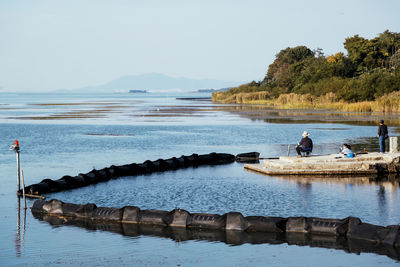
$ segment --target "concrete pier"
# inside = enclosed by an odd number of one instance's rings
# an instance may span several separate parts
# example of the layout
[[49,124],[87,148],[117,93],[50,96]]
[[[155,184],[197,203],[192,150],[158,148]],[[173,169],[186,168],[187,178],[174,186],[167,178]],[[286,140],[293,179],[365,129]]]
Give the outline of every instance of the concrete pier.
[[281,157],[278,159],[265,160],[260,164],[245,164],[243,168],[269,175],[361,175],[370,174],[374,175],[386,173],[400,173],[400,153],[369,153],[367,154],[359,154],[353,158],[340,157],[338,154],[334,154],[321,156],[314,156],[298,158],[296,157]]

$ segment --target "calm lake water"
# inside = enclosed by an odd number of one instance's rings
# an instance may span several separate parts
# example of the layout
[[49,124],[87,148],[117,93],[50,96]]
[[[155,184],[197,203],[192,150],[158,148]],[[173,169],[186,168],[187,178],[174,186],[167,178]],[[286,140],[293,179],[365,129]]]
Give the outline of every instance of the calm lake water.
[[[27,184],[37,183],[46,178],[57,179],[65,175],[76,175],[92,169],[175,156],[216,152],[236,154],[244,152],[259,151],[263,157],[274,157],[287,154],[287,144],[297,144],[304,130],[309,131],[315,144],[314,154],[336,153],[343,142],[354,144],[355,150],[377,151],[376,126],[366,126],[341,122],[335,123],[318,122],[284,123],[247,118],[241,114],[229,112],[226,105],[217,105],[206,101],[176,100],[183,95],[127,94],[83,95],[49,94],[4,94],[0,95],[0,177],[2,184],[0,191],[0,265],[99,265],[236,266],[268,265],[279,266],[347,266],[351,265],[382,266],[399,265],[397,261],[386,256],[373,253],[352,254],[342,250],[284,244],[248,244],[236,245],[210,240],[190,240],[181,242],[156,235],[127,236],[111,231],[92,230],[74,226],[57,226],[34,218],[28,208],[24,224],[23,210],[18,218],[18,201],[16,197],[16,171],[15,154],[8,150],[16,138],[20,141],[22,166]],[[220,213],[238,211],[246,215],[279,216],[310,216],[330,218],[360,217],[364,222],[382,225],[398,224],[400,220],[399,198],[399,183],[396,179],[379,181],[365,177],[350,179],[294,179],[265,176],[244,170],[242,164],[235,163],[222,166],[193,168],[135,177],[126,177],[74,190],[46,195],[48,199],[54,198],[73,203],[94,203],[99,206],[117,207],[136,205],[143,209],[171,210],[177,207],[193,212]],[[186,94],[187,98],[205,96],[200,94]],[[33,200],[27,200],[28,207],[32,206]]]

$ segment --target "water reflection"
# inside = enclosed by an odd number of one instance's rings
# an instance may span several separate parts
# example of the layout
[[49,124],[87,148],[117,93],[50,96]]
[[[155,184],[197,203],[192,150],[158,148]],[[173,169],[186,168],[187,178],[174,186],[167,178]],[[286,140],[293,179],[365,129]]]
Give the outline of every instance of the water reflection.
[[382,187],[380,194],[385,194],[386,190],[392,193],[397,193],[400,185],[400,174],[390,174],[383,176],[369,175],[371,176],[351,176],[353,175],[345,176],[334,176],[314,175],[310,176],[304,175],[288,175],[274,176],[268,175],[253,171],[249,169],[245,169],[245,171],[259,174],[268,177],[272,177],[289,181],[296,182],[300,188],[306,188],[311,187],[312,183],[317,183],[342,184],[346,187],[348,185],[376,185]]
[[307,181],[306,182],[302,181],[298,181],[297,184],[301,197],[302,202],[305,207],[309,207],[310,203],[310,198],[312,203],[311,195],[312,187],[312,183],[311,183]]
[[[26,208],[22,208],[23,213],[22,226],[22,230],[21,227],[21,198],[18,197],[17,208],[17,226],[15,238],[14,243],[15,243],[16,257],[20,257],[23,253],[24,248],[25,244],[25,240],[26,222]],[[23,207],[26,207],[26,203],[25,206]]]
[[376,245],[372,243],[361,242],[343,237],[316,235],[312,235],[300,233],[270,233],[231,231],[222,231],[206,229],[192,229],[177,227],[160,227],[162,226],[122,223],[113,223],[99,222],[88,220],[81,220],[74,218],[59,217],[32,212],[33,216],[41,221],[45,221],[54,226],[60,226],[64,225],[81,227],[93,231],[99,230],[112,232],[131,237],[150,236],[165,238],[169,238],[177,242],[184,242],[190,240],[213,242],[222,242],[234,246],[245,244],[282,244],[286,243],[290,245],[305,246],[343,250],[349,253],[359,254],[363,252],[384,255],[396,260],[400,260],[400,248],[396,248],[392,246]]
[[240,115],[240,116],[254,120],[260,120],[269,123],[326,123],[339,122],[344,124],[369,126],[376,125],[379,120],[383,118],[391,125],[400,125],[400,120],[398,114],[383,114],[379,112],[347,112],[332,110],[282,109],[278,109],[264,105],[255,105],[245,104],[227,105],[215,104],[214,108],[215,110],[228,112]]
[[379,204],[379,212],[380,216],[384,216],[386,213],[386,198],[385,187],[383,185],[379,185],[379,189],[377,191],[378,200]]
[[[363,176],[359,177],[355,176],[337,176],[333,177],[327,176],[307,176],[299,175],[277,176],[270,176],[256,172],[260,175],[264,175],[266,179],[281,180],[287,181],[296,185],[299,196],[306,213],[310,208],[313,209],[313,204],[316,200],[316,197],[323,200],[324,196],[315,196],[322,191],[318,190],[321,186],[330,185],[335,185],[336,189],[342,186],[344,195],[347,196],[343,199],[346,201],[354,201],[354,197],[362,193],[368,195],[371,201],[376,203],[376,211],[382,222],[387,222],[391,221],[394,223],[391,217],[393,213],[398,207],[399,196],[400,178],[399,174],[392,174],[384,176]],[[250,170],[245,170],[249,172],[255,172]],[[314,193],[313,192],[313,187],[315,187]],[[364,202],[360,204],[366,204]]]

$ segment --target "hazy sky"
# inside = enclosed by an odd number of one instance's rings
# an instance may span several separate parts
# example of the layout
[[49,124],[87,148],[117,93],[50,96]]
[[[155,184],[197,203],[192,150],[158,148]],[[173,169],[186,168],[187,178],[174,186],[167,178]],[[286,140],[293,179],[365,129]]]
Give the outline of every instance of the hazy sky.
[[122,76],[156,72],[176,77],[203,78],[237,81],[261,80],[278,52],[282,49],[299,45],[305,45],[312,49],[322,48],[326,55],[342,51],[344,39],[357,34],[370,39],[387,29],[394,32],[400,32],[400,0],[338,0],[332,1],[310,0],[274,1],[240,0],[202,0],[196,1],[184,0],[57,0],[0,0],[0,85],[3,91],[25,90],[38,91],[80,87],[101,84]]

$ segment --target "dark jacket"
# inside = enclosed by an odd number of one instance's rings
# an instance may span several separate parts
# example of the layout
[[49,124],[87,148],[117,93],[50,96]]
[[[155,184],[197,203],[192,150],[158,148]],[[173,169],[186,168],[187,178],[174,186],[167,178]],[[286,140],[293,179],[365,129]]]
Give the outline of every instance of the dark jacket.
[[386,125],[384,124],[380,124],[378,128],[378,136],[387,136],[388,134],[388,130]]
[[303,137],[299,143],[300,146],[304,149],[310,149],[312,152],[313,147],[313,143],[311,139],[308,137],[304,137],[304,139]]

